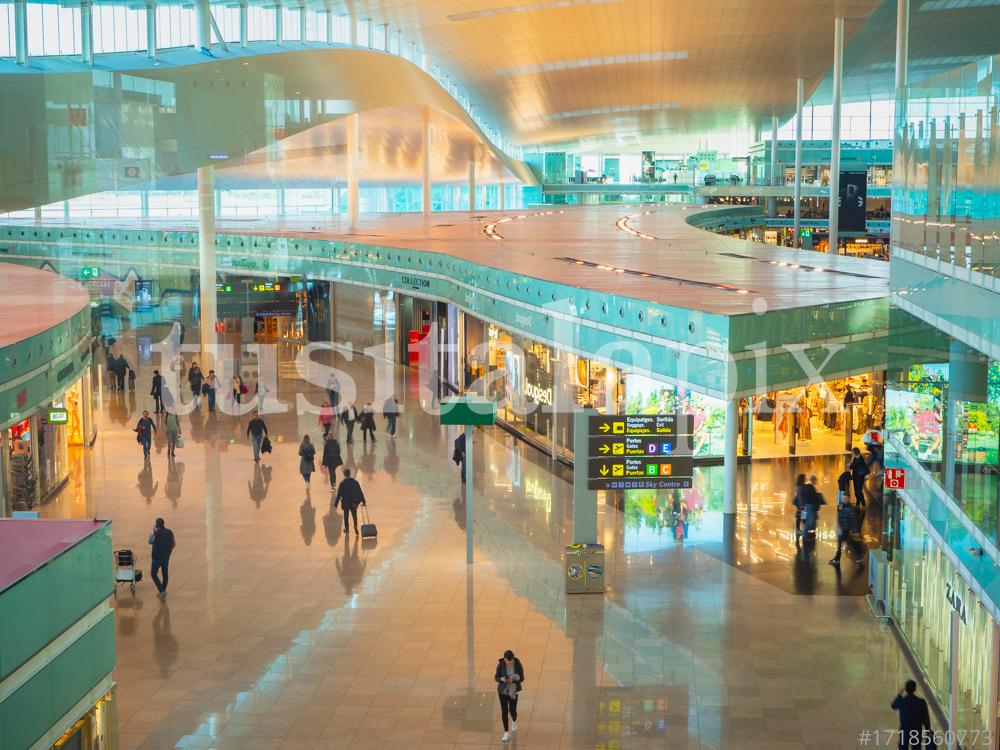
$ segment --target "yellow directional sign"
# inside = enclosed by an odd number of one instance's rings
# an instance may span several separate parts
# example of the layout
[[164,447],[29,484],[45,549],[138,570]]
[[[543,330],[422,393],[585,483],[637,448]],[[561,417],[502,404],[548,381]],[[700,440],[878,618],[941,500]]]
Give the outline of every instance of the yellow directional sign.
[[602,476],[606,476],[608,473],[608,469],[607,465],[603,464],[602,464],[599,472]]
[[609,444],[605,443],[600,445],[598,449],[601,454],[606,454],[610,451]]
[[613,445],[612,453],[615,455],[625,455],[625,443],[619,442]]
[[624,476],[625,471],[624,470],[625,468],[623,464],[614,464],[612,467],[612,476]]
[[597,428],[603,433],[607,433],[610,429],[610,425],[606,422],[599,424],[601,425]]

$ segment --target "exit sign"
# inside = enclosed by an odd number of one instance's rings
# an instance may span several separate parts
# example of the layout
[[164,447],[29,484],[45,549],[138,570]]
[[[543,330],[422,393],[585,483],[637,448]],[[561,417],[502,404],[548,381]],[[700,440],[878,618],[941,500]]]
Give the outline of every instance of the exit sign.
[[896,490],[905,489],[906,483],[905,470],[900,468],[886,468],[884,474],[884,483],[886,488]]
[[86,267],[81,269],[81,278],[96,278],[100,277],[100,267]]

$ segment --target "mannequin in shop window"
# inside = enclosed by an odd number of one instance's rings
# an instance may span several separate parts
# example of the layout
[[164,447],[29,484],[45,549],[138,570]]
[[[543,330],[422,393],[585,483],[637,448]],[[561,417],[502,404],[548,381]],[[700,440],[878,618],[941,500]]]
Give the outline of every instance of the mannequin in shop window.
[[798,399],[796,414],[796,419],[797,437],[801,440],[812,440],[811,429],[811,411],[805,397]]
[[795,418],[790,405],[786,403],[782,407],[780,419],[778,426],[778,430],[783,440],[788,438],[792,428],[794,418]]

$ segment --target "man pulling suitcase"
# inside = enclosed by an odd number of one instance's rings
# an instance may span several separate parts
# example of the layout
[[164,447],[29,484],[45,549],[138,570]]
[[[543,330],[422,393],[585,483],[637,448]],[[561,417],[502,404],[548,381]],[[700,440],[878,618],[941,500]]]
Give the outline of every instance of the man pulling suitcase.
[[349,519],[353,518],[355,536],[359,535],[358,516],[357,511],[358,505],[368,506],[359,482],[353,477],[350,469],[344,468],[343,477],[338,487],[334,503],[334,509],[340,504],[344,515],[344,532],[349,533]]

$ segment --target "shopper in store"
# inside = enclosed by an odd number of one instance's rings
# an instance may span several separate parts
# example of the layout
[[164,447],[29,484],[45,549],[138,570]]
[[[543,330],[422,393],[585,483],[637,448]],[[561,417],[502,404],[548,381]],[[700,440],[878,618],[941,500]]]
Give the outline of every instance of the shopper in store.
[[931,731],[927,701],[915,695],[917,685],[915,681],[911,679],[906,682],[904,687],[893,700],[891,704],[892,709],[899,712],[900,728],[900,739],[899,746],[900,750],[915,748],[931,747],[932,739],[928,736]]
[[341,418],[346,428],[346,433],[345,444],[353,444],[353,432],[355,425],[359,420],[359,414],[354,404],[349,404],[341,414]]
[[299,448],[298,454],[300,458],[300,466],[299,470],[308,489],[310,485],[311,474],[315,472],[315,465],[314,461],[315,455],[315,448],[310,439],[309,435],[304,435]]
[[334,502],[334,508],[341,507],[344,517],[344,528],[345,534],[349,532],[349,519],[353,518],[355,536],[359,536],[359,530],[357,514],[357,509],[359,505],[367,506],[366,499],[359,483],[351,474],[351,470],[346,468],[343,471],[343,478],[338,487]]
[[151,389],[150,394],[154,400],[154,413],[158,414],[164,412],[163,394],[164,380],[163,376],[159,372],[159,370],[154,369],[151,381]]
[[167,440],[167,455],[168,459],[175,457],[177,444],[181,434],[179,416],[174,412],[167,412],[165,420],[165,428]]
[[825,499],[822,494],[816,489],[817,479],[816,475],[811,475],[808,481],[802,489],[805,512],[802,532],[806,534],[814,534],[817,528],[819,508],[826,503]]
[[[156,586],[159,598],[164,601],[167,593],[169,560],[176,545],[173,532],[165,526],[164,518],[156,518],[153,530],[149,536],[148,542],[151,546],[151,565],[150,576]],[[162,580],[159,574],[162,573]]]
[[372,444],[376,443],[375,434],[376,426],[374,408],[371,402],[367,402],[363,408],[360,418],[360,426],[364,443],[367,444],[369,435],[370,435]]
[[262,442],[268,435],[268,430],[265,422],[260,418],[259,411],[255,411],[247,426],[246,434],[251,440],[254,458],[254,462],[259,462]]
[[400,405],[395,395],[391,395],[385,402],[383,406],[383,414],[387,423],[387,432],[390,438],[394,438],[396,433],[396,427],[398,416],[401,410]]
[[215,412],[216,400],[216,395],[218,387],[218,380],[214,370],[210,369],[207,376],[202,384],[202,392],[207,398],[209,412]]
[[838,530],[837,535],[838,542],[836,554],[828,563],[835,566],[840,566],[842,550],[846,544],[853,553],[858,567],[863,566],[864,549],[860,539],[860,519],[857,508],[853,503],[849,493],[846,493],[838,508],[837,515]]
[[795,527],[796,535],[801,535],[801,530],[805,506],[805,489],[807,486],[807,479],[805,474],[797,474],[793,496],[792,503],[795,508]]
[[200,406],[202,388],[204,377],[197,363],[193,361],[187,376],[194,402],[195,407]]
[[340,446],[336,437],[329,437],[324,443],[321,465],[326,468],[331,487],[335,486],[336,482],[336,469],[343,464]]
[[495,678],[501,710],[501,717],[504,730],[502,737],[503,742],[509,741],[511,732],[517,732],[517,711],[518,695],[522,689],[524,678],[524,672],[522,664],[509,648],[498,661],[495,673]]
[[849,465],[849,469],[851,473],[854,491],[857,502],[859,508],[865,508],[864,484],[869,470],[868,464],[862,456],[859,448],[856,447],[852,449],[852,457]]
[[334,411],[330,401],[324,401],[320,408],[318,419],[319,424],[323,430],[323,435],[324,441],[328,437],[334,422]]
[[328,401],[335,411],[336,411],[340,401],[340,394],[341,386],[339,381],[335,374],[331,373],[326,384],[326,390],[328,397]]
[[466,439],[464,430],[455,440],[453,446],[453,452],[452,459],[456,464],[461,466],[460,478],[462,483],[466,483]]
[[153,433],[156,431],[156,425],[150,417],[148,410],[144,410],[134,429],[137,435],[137,442],[142,446],[144,458],[148,460],[150,455],[150,450]]

